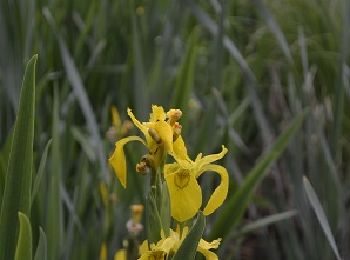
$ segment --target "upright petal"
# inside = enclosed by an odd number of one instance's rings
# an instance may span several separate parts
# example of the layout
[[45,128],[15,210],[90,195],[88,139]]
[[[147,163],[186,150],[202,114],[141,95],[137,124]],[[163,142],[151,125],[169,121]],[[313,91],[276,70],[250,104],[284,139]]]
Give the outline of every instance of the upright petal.
[[165,177],[167,184],[169,192],[170,199],[171,215],[178,221],[182,222],[187,220],[191,218],[196,214],[200,207],[202,203],[202,196],[201,189],[196,180],[195,177],[189,170],[183,169],[175,164],[165,165],[164,170]]
[[[206,165],[218,160],[222,158],[228,151],[228,150],[226,147],[222,146],[222,150],[220,153],[216,154],[212,154],[205,156],[202,158],[199,156],[197,156],[196,161],[195,161],[198,174],[203,171],[202,168],[203,167]],[[198,176],[199,175],[195,176],[198,177]]]
[[140,122],[140,121],[136,119],[136,118],[132,112],[132,111],[129,107],[127,111],[127,112],[129,116],[133,122],[135,126],[141,130],[145,137],[149,136],[148,131],[148,127]]
[[124,145],[131,141],[139,141],[143,143],[145,146],[145,142],[138,136],[130,136],[128,137],[120,140],[115,143],[115,150],[111,157],[109,158],[109,162],[113,168],[117,177],[120,181],[123,187],[126,188],[127,180],[127,170],[125,154],[123,149]]
[[151,112],[149,121],[152,122],[161,121],[165,121],[166,119],[166,113],[164,111],[163,107],[161,106],[152,105],[152,114]]
[[153,124],[154,131],[155,129],[158,134],[163,143],[164,143],[165,149],[168,152],[172,152],[173,150],[173,132],[171,127],[167,122],[163,121],[160,121]]
[[207,204],[203,211],[203,214],[206,215],[212,214],[218,207],[220,207],[227,196],[229,183],[229,178],[227,170],[223,167],[218,165],[210,164],[205,166],[204,166],[202,170],[203,170],[199,175],[206,171],[211,171],[215,172],[220,175],[221,179],[219,186],[217,186],[212,195],[211,195]]
[[181,135],[174,141],[173,146],[174,155],[175,159],[187,160],[189,161],[190,159],[188,155],[187,149],[185,145],[184,141]]

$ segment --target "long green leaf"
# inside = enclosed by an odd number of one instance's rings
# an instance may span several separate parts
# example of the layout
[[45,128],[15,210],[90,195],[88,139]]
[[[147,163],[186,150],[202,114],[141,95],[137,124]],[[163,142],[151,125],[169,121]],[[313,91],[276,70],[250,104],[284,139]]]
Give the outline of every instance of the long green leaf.
[[146,201],[146,212],[147,220],[146,218],[147,224],[147,234],[148,240],[150,243],[154,243],[160,240],[160,236],[162,227],[162,223],[161,218],[156,205],[155,199],[151,191],[147,196]]
[[242,185],[232,198],[227,201],[223,209],[222,213],[213,227],[210,236],[211,239],[219,237],[225,237],[231,229],[237,225],[241,219],[256,188],[273,164],[278,158],[287,146],[291,139],[300,127],[302,123],[305,113],[302,113],[296,117],[290,125],[278,138],[271,148],[270,151],[263,156],[258,163],[248,174]]
[[61,180],[61,168],[60,145],[59,122],[59,102],[58,91],[55,87],[54,96],[53,112],[52,135],[52,149],[51,174],[49,179],[48,200],[48,211],[46,227],[47,236],[48,244],[48,259],[58,259],[61,241],[61,211],[62,213],[61,204],[60,188]]
[[34,55],[27,64],[25,75],[23,80],[17,117],[15,124],[13,139],[6,177],[6,180],[0,215],[0,260],[4,260],[13,259],[17,240],[18,225],[17,216],[19,211],[30,216],[31,189],[32,185],[33,144],[34,134],[34,122],[35,100],[35,66],[38,56]]
[[196,44],[198,37],[198,31],[196,28],[191,34],[187,43],[187,50],[185,55],[183,59],[183,62],[179,71],[179,74],[177,75],[173,105],[180,108],[184,111],[187,111],[187,106],[189,97],[194,84],[194,77],[196,65],[196,61],[198,52],[198,48]]
[[195,257],[198,245],[199,242],[202,237],[204,231],[205,225],[205,218],[202,212],[199,212],[195,223],[184,240],[183,241],[180,247],[172,259],[175,260],[191,260],[195,259]]
[[166,237],[170,235],[170,222],[171,218],[170,213],[170,204],[169,193],[168,188],[166,182],[163,182],[162,187],[162,196],[161,201],[160,216],[162,224],[162,229]]
[[287,220],[297,215],[297,211],[295,210],[291,210],[286,212],[273,214],[248,224],[241,229],[241,230],[236,234],[241,236],[242,235],[270,225],[274,224],[281,221]]
[[306,192],[309,201],[311,205],[314,210],[318,220],[327,239],[336,256],[337,260],[340,260],[341,258],[338,251],[336,243],[331,231],[327,218],[325,214],[322,206],[318,198],[316,193],[313,188],[306,176],[304,176],[303,179],[304,188]]
[[31,260],[32,258],[32,233],[31,224],[27,216],[20,212],[18,213],[20,225],[19,237],[17,246],[16,251],[15,259],[17,260],[21,260],[26,259]]
[[37,175],[36,174],[35,179],[33,185],[31,201],[31,205],[33,203],[35,196],[38,191],[42,177],[43,176],[46,164],[48,152],[52,140],[51,139],[48,141],[41,159]]
[[46,260],[47,258],[47,240],[45,232],[43,231],[41,227],[40,228],[40,236],[38,245],[35,253],[34,260]]
[[[10,154],[13,137],[13,132],[10,133],[12,134],[9,134],[5,143],[5,144],[0,153],[0,204],[1,202],[4,191],[6,179],[6,171],[8,163],[9,154]],[[1,209],[1,203],[0,205],[0,211]]]

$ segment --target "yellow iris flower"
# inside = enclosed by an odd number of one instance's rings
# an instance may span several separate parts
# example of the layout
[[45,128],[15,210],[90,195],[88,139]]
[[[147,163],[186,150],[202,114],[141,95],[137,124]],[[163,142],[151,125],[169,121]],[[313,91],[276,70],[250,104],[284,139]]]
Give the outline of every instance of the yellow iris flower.
[[173,137],[175,129],[174,124],[171,119],[167,120],[167,115],[164,111],[163,107],[153,105],[151,114],[148,122],[141,123],[134,115],[130,109],[127,110],[129,116],[136,127],[143,133],[145,140],[137,136],[130,136],[120,140],[115,143],[115,151],[109,159],[109,162],[112,166],[123,187],[126,188],[127,182],[127,168],[125,154],[123,149],[125,144],[131,141],[138,141],[144,144],[148,149],[150,158],[153,164],[152,167],[156,169],[164,160],[167,153],[173,153]]
[[202,191],[196,179],[205,172],[214,172],[220,175],[221,181],[219,185],[210,197],[208,202],[203,211],[203,215],[208,215],[214,212],[219,207],[220,207],[227,196],[229,183],[228,174],[226,168],[211,163],[222,158],[228,151],[223,145],[221,153],[208,155],[203,157],[202,154],[198,154],[194,162],[188,157],[187,150],[181,136],[174,142],[174,157],[177,161],[172,164],[166,164],[164,167],[164,174],[168,188],[170,197],[171,215],[178,221],[183,222],[195,216],[202,204]]
[[[175,232],[171,228],[169,237],[164,237],[163,233],[161,240],[154,244],[149,245],[147,240],[144,241],[140,247],[139,251],[141,256],[140,256],[139,260],[150,260],[148,259],[157,260],[161,260],[166,259],[166,255],[167,256],[174,253],[178,250],[188,233],[188,228],[189,227],[185,226],[182,231],[181,236],[178,228]],[[210,251],[210,249],[216,249],[220,244],[221,239],[218,239],[211,242],[208,242],[202,239],[198,242],[197,251],[204,255],[207,260],[217,260],[218,258],[215,253]]]

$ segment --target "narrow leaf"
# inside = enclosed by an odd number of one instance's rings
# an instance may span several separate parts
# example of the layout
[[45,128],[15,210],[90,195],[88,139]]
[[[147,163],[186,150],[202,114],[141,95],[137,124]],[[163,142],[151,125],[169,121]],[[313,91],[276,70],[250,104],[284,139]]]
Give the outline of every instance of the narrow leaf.
[[52,134],[52,148],[51,173],[49,179],[49,187],[47,196],[48,198],[48,205],[46,229],[47,234],[48,248],[48,259],[59,259],[59,249],[61,242],[61,213],[62,215],[61,195],[60,191],[62,164],[60,154],[60,144],[59,121],[59,93],[56,87],[54,93],[53,111]]
[[195,259],[195,257],[198,245],[199,242],[202,237],[204,231],[205,225],[205,218],[202,212],[199,212],[195,223],[184,240],[183,241],[180,247],[172,259],[175,260],[190,260]]
[[44,173],[45,168],[47,159],[48,151],[51,144],[51,138],[47,143],[43,154],[41,159],[38,172],[35,178],[32,191],[31,204],[33,203],[35,196],[39,188],[42,177]]
[[34,260],[46,260],[47,258],[47,240],[45,232],[43,231],[41,227],[40,228],[40,236],[38,245],[35,253]]
[[337,260],[341,260],[334,237],[333,236],[326,216],[324,212],[323,208],[312,186],[306,176],[304,176],[303,179],[304,188],[306,192],[309,201],[311,205],[314,210],[318,220],[322,228],[323,232],[324,232],[331,247],[336,256]]
[[168,237],[170,234],[170,218],[171,220],[170,211],[170,203],[168,187],[167,188],[166,182],[163,182],[162,187],[162,194],[161,203],[160,216],[162,224],[162,229],[166,237]]
[[18,216],[19,216],[20,228],[18,241],[15,258],[17,260],[21,260],[26,259],[31,260],[32,258],[32,231],[30,222],[27,216],[19,211]]
[[271,148],[269,152],[266,153],[249,173],[238,190],[226,203],[221,214],[212,229],[210,236],[211,240],[218,237],[225,237],[233,227],[235,227],[240,221],[256,188],[273,164],[280,156],[294,135],[301,126],[305,113],[302,113],[295,118],[290,125],[278,138]]
[[162,230],[161,224],[161,220],[159,212],[158,212],[156,204],[155,199],[151,192],[150,193],[146,198],[146,202],[147,230],[147,234],[148,240],[150,243],[154,243],[160,240],[161,228]]
[[260,219],[244,226],[238,233],[240,235],[255,231],[256,230],[276,223],[285,220],[292,218],[292,217],[297,215],[297,211],[295,210],[291,210],[286,212],[274,214],[268,216]]
[[15,124],[13,138],[7,171],[5,187],[2,201],[0,217],[0,260],[4,260],[13,259],[17,240],[18,225],[17,216],[19,211],[30,216],[31,189],[32,185],[33,144],[34,134],[34,121],[35,99],[35,66],[38,56],[35,55],[28,61],[22,85],[18,112]]

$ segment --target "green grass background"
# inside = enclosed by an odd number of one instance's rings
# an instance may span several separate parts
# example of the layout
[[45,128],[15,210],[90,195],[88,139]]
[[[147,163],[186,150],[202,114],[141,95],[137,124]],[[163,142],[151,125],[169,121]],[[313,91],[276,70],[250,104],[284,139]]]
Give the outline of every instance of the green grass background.
[[[318,196],[343,259],[350,259],[350,214],[349,172],[350,94],[349,41],[350,5],[347,0],[225,0],[198,1],[190,0],[99,1],[25,0],[8,1],[0,0],[0,194],[2,199],[13,127],[18,109],[21,82],[26,63],[35,52],[39,54],[36,71],[36,107],[33,177],[38,172],[39,164],[48,141],[52,138],[41,182],[32,204],[30,220],[32,225],[34,248],[38,244],[41,226],[47,237],[49,259],[98,259],[102,241],[107,241],[110,258],[122,244],[122,240],[128,236],[125,225],[129,217],[129,206],[133,203],[144,203],[146,179],[133,173],[134,166],[145,151],[141,146],[131,145],[127,148],[129,167],[128,188],[124,191],[107,165],[107,159],[114,146],[105,135],[111,125],[110,107],[115,104],[123,120],[127,119],[126,107],[132,108],[139,119],[146,120],[152,103],[162,105],[166,108],[181,108],[184,115],[182,119],[183,133],[192,158],[199,152],[210,153],[219,152],[222,143],[231,151],[221,163],[229,170],[231,180],[229,198],[233,196],[260,156],[268,151],[277,137],[298,114],[309,109],[302,126],[283,154],[260,183],[241,221],[231,229],[232,222],[220,223],[230,230],[217,254],[230,259],[336,259],[330,245],[304,191],[303,174],[308,177]],[[219,181],[208,173],[200,180],[206,199]],[[206,236],[210,234],[220,219],[223,209],[207,218]],[[100,183],[106,183],[110,193],[108,206],[103,204],[100,193]]]

